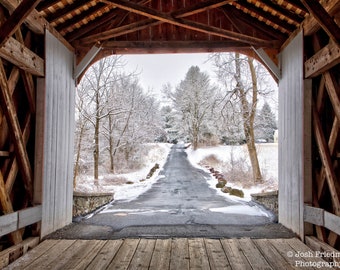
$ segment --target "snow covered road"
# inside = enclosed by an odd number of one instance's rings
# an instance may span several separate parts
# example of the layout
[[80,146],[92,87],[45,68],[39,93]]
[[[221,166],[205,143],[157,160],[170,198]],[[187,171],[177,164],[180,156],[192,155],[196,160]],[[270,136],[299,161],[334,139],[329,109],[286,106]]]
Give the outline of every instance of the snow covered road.
[[154,183],[150,189],[133,200],[129,201],[115,201],[100,212],[83,221],[83,223],[94,225],[110,226],[115,231],[119,231],[127,227],[181,225],[261,225],[271,223],[271,216],[269,213],[255,205],[251,205],[244,201],[235,199],[229,199],[218,194],[215,189],[209,187],[208,182],[211,176],[204,171],[194,167],[189,162],[183,145],[174,145],[163,168],[160,172],[158,181]]

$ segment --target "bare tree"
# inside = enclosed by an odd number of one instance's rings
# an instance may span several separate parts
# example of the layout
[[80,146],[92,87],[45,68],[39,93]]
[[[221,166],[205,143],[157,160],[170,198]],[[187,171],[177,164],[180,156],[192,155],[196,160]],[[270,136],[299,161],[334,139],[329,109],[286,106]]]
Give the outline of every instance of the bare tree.
[[[217,70],[217,74],[220,80],[225,85],[226,93],[223,99],[223,109],[227,108],[230,110],[222,112],[222,114],[234,115],[235,118],[239,113],[242,119],[243,129],[253,173],[254,182],[262,182],[263,180],[257,156],[257,152],[255,143],[254,128],[254,123],[259,95],[266,96],[271,90],[266,83],[266,79],[263,75],[264,71],[260,64],[254,64],[254,60],[250,57],[242,57],[237,53],[233,54],[215,54],[213,57]],[[228,106],[228,104],[233,104],[233,106]],[[261,78],[260,82],[257,78]]]
[[106,108],[111,111],[107,113],[108,116],[103,123],[104,135],[108,142],[108,147],[106,147],[109,153],[110,159],[110,171],[115,173],[115,162],[117,154],[123,151],[125,154],[125,160],[128,161],[131,152],[136,145],[146,142],[154,141],[160,132],[161,123],[160,118],[159,105],[153,97],[143,91],[137,78],[132,76],[126,76],[122,75],[120,79],[111,90],[108,102],[111,105]]
[[87,107],[83,109],[83,116],[94,126],[94,148],[93,152],[94,168],[94,178],[97,182],[99,175],[99,169],[100,141],[100,126],[102,119],[106,118],[110,112],[107,108],[108,104],[107,99],[108,92],[120,78],[117,69],[122,66],[121,58],[117,56],[104,58],[91,66],[82,79],[86,89],[87,96],[89,103]]
[[87,118],[83,116],[84,107],[85,109],[88,105],[89,100],[86,97],[86,88],[84,84],[80,83],[77,88],[76,94],[76,128],[75,135],[76,155],[74,168],[73,181],[73,186],[75,189],[77,182],[77,177],[79,172],[81,151],[84,137],[86,132],[88,129],[88,123]]

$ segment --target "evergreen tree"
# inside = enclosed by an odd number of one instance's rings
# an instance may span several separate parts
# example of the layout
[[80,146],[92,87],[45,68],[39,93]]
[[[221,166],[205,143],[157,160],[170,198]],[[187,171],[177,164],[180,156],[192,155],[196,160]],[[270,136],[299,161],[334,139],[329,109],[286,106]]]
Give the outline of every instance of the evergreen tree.
[[181,131],[183,134],[188,136],[193,146],[193,149],[196,150],[199,142],[202,138],[203,134],[209,132],[209,121],[211,121],[213,115],[213,111],[216,103],[216,96],[217,88],[210,84],[209,76],[205,73],[200,71],[199,67],[195,66],[191,66],[185,76],[185,77],[171,94],[171,98],[175,109],[181,120]]
[[257,117],[256,131],[256,135],[257,139],[264,139],[268,142],[273,142],[273,137],[274,133],[277,128],[276,118],[270,106],[266,101]]

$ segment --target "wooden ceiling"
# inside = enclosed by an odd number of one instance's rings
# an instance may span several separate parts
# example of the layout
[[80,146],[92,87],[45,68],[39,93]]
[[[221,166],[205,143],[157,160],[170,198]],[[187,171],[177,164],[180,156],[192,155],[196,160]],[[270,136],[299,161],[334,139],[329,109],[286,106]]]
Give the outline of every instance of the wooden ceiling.
[[205,52],[235,50],[246,50],[253,47],[258,48],[271,49],[277,51],[292,33],[297,29],[308,14],[308,11],[300,1],[266,0],[259,1],[251,0],[207,0],[203,1],[193,0],[88,0],[42,0],[36,7],[37,12],[75,48],[79,55],[84,54],[94,45],[100,45],[105,54],[152,53]]

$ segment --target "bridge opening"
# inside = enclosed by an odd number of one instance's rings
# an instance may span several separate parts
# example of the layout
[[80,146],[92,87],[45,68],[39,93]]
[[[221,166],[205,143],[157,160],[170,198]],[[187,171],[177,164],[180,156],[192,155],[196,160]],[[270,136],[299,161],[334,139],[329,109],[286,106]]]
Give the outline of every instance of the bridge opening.
[[[239,63],[244,69],[241,75],[243,80],[245,100],[254,111],[244,111],[243,114],[254,114],[251,125],[253,137],[246,137],[244,128],[249,117],[242,118],[242,100],[235,89],[235,54],[209,54],[175,54],[127,55],[105,58],[93,64],[82,78],[77,89],[77,105],[76,156],[74,186],[75,193],[82,192],[114,192],[114,201],[96,216],[111,220],[130,220],[125,226],[135,226],[145,223],[145,216],[150,221],[149,225],[174,225],[202,223],[202,225],[209,225],[210,214],[217,213],[218,218],[212,223],[222,225],[256,225],[268,223],[277,220],[278,158],[278,144],[274,134],[277,129],[277,85],[267,70],[257,60],[253,66],[260,82],[255,90],[251,89],[246,56],[240,55]],[[271,193],[273,213],[267,213],[264,207],[250,202],[252,193],[262,193],[266,191]],[[247,146],[247,140],[255,140],[256,154],[262,179],[257,184],[253,174],[252,165]],[[195,113],[199,115],[201,123],[198,127],[198,149],[193,149],[193,127],[199,119],[195,117]],[[195,209],[197,218],[187,214]],[[178,219],[179,215],[187,215],[187,219]],[[145,197],[149,198],[143,203],[137,201]],[[182,165],[189,163],[178,171],[178,164]],[[195,187],[203,185],[205,192]],[[101,223],[97,217],[91,219]],[[177,160],[172,164],[173,157]],[[252,103],[255,98],[256,104]]]

